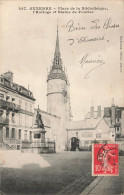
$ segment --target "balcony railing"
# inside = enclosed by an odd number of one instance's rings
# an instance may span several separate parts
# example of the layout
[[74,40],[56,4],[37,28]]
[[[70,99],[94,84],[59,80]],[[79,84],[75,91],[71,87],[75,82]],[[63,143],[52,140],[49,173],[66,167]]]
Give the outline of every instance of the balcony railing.
[[0,107],[7,109],[5,108],[7,108],[11,110],[17,111],[17,112],[21,109],[20,105],[10,102],[4,100],[0,100]]
[[0,124],[5,125],[9,124],[9,119],[8,118],[0,117]]

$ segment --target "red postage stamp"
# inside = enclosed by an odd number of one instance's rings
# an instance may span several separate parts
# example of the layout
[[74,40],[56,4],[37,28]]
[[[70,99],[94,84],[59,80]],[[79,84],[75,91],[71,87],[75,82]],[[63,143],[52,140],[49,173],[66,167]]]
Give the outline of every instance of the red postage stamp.
[[116,177],[119,173],[119,169],[118,154],[118,144],[93,144],[92,147],[92,176],[105,176],[111,175],[109,176],[115,175]]

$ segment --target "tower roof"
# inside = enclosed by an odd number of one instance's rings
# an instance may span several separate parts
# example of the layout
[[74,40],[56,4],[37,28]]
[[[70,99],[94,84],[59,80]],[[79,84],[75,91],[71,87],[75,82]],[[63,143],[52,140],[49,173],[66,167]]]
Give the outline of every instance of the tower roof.
[[57,31],[56,44],[55,50],[54,57],[59,56],[60,56],[60,52],[59,43],[59,39],[58,28],[58,24],[57,26]]
[[52,69],[58,68],[56,69],[62,69],[62,63],[60,51],[59,44],[59,38],[58,27],[57,25],[57,30],[56,43],[54,56]]
[[56,42],[54,56],[52,68],[49,75],[48,76],[48,80],[55,79],[61,79],[67,81],[67,79],[64,71],[62,65],[62,61],[60,51],[59,42],[59,38],[58,25],[57,27],[57,31]]

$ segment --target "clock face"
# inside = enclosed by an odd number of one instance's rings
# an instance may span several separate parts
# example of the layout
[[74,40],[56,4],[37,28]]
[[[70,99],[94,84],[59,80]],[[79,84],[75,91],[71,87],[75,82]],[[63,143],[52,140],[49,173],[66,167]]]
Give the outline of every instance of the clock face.
[[62,91],[64,97],[68,96],[67,95],[67,91],[65,90]]

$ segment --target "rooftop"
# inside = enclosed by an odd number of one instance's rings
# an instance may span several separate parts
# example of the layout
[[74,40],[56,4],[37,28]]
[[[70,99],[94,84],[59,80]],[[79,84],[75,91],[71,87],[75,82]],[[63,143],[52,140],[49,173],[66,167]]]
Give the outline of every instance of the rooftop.
[[97,125],[102,119],[100,118],[95,118],[97,119],[91,118],[90,119],[86,119],[78,121],[71,121],[69,124],[68,122],[67,129],[72,130],[78,130],[76,129],[80,130],[82,130],[85,129],[83,130],[90,129],[95,129],[95,128]]
[[1,75],[0,76],[0,85],[6,88],[16,92],[17,93],[21,95],[34,101],[35,101],[35,98],[33,97],[33,93],[29,90],[22,86],[13,82],[13,73],[10,71],[9,71]]
[[62,64],[61,53],[60,55],[59,41],[58,26],[57,27],[57,31],[56,44],[55,49],[53,62],[52,69],[51,68],[49,75],[48,73],[48,77],[47,81],[54,79],[58,79],[65,80],[67,83],[67,77],[64,70],[63,69]]
[[56,115],[49,113],[38,108],[35,108],[35,111],[39,110],[40,112],[45,114],[48,115],[55,117],[59,119],[60,119],[60,117]]

